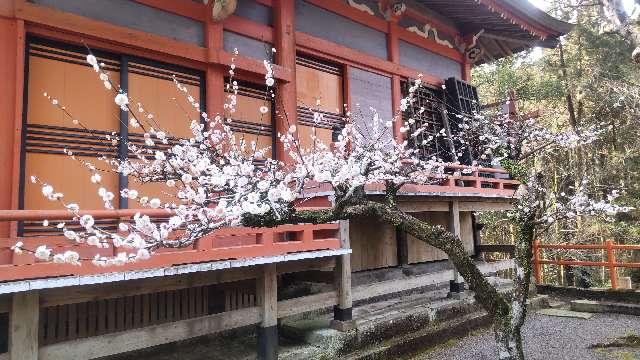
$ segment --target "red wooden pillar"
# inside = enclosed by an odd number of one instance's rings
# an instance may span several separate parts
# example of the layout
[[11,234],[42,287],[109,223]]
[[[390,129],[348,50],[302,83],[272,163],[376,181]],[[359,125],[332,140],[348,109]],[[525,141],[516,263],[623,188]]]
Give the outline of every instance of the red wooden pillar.
[[214,64],[214,60],[218,58],[218,52],[222,50],[223,46],[223,27],[221,22],[213,22],[210,16],[208,16],[206,27],[206,45],[208,52],[208,57],[209,63],[206,72],[206,110],[211,120],[217,115],[224,116],[224,105],[225,101],[224,90],[224,82],[225,68],[219,64]]
[[461,77],[462,75],[462,80],[466,82],[471,82],[471,72],[472,64],[469,62],[465,60],[462,65],[462,72]]
[[[274,46],[276,50],[275,59],[275,63],[279,65],[286,71],[290,73],[289,82],[279,81],[276,96],[276,112],[274,122],[274,127],[276,135],[281,134],[286,134],[291,126],[297,126],[297,117],[296,64],[295,16],[295,0],[274,0],[273,5],[274,27]],[[275,155],[277,159],[287,162],[291,161],[289,154],[285,152],[283,143],[278,139],[276,142]],[[297,138],[297,133],[292,134]]]
[[[471,74],[472,64],[469,60],[467,56],[467,49],[464,50],[463,56],[463,60],[461,72],[461,79],[466,82],[471,82]],[[466,35],[462,40],[466,47],[468,47],[475,43],[474,36],[472,35]]]
[[615,265],[616,264],[615,251],[613,246],[614,244],[612,240],[607,240],[606,242],[607,258],[608,266],[610,274],[611,286],[615,291],[618,287],[617,282],[617,269]]
[[536,283],[536,284],[541,285],[543,281],[542,273],[542,269],[540,261],[541,260],[539,242],[538,240],[534,240],[533,246],[534,264],[533,262],[534,268],[534,272]]
[[[393,127],[394,137],[397,142],[400,143],[404,141],[404,135],[400,130],[403,126],[402,113],[399,112],[400,106],[400,102],[402,97],[401,80],[399,75],[392,75],[392,108],[397,117]],[[388,21],[387,48],[389,61],[399,65],[400,61],[399,42],[398,35],[398,30],[399,28],[398,23],[399,18],[393,17]]]
[[[0,17],[0,80],[0,119],[0,170],[4,175],[0,177],[0,209],[17,209],[19,204],[21,136],[24,77],[25,53],[25,29],[23,20]],[[14,225],[3,221],[0,225],[0,237],[8,237],[16,234],[18,228]]]

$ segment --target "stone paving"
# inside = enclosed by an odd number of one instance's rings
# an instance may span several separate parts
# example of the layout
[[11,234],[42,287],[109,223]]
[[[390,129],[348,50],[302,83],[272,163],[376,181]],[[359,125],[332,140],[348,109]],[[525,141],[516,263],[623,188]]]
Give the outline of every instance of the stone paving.
[[[610,314],[596,314],[590,319],[551,316],[534,313],[529,315],[527,322],[524,328],[525,351],[527,360],[640,360],[640,349],[623,348],[593,349],[588,348],[593,344],[610,342],[617,338],[631,334],[640,335],[640,317],[628,315]],[[493,340],[493,333],[488,329],[462,339],[451,341],[447,344],[414,356],[410,360],[493,360],[497,358],[495,352],[495,344]]]

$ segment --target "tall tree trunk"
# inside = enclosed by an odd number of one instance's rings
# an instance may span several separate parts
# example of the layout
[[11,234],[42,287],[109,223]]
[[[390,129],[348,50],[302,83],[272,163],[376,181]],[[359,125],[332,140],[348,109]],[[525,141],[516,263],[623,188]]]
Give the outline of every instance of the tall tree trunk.
[[[602,0],[602,4],[606,18],[613,27],[619,33],[635,48],[632,54],[633,62],[640,63],[640,30],[639,32],[635,24],[633,24],[624,7],[623,0]],[[635,3],[640,5],[640,1],[636,0]]]
[[561,42],[558,46],[559,52],[560,67],[562,80],[565,89],[567,108],[569,115],[569,121],[571,126],[573,130],[577,130],[577,120],[575,108],[573,98],[572,92],[569,84],[569,80],[566,62],[565,59],[564,48]]

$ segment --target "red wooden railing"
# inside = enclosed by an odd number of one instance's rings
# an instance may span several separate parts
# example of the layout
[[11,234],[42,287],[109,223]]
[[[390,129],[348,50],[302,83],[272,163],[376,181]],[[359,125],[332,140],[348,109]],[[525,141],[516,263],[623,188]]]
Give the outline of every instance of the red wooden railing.
[[[103,256],[113,256],[125,250],[112,247],[101,249],[84,244],[76,244],[55,233],[51,235],[4,238],[0,238],[0,282],[4,281],[74,275],[88,275],[120,271],[153,269],[180,265],[232,259],[248,259],[267,256],[275,256],[300,252],[340,248],[339,234],[339,223],[316,225],[309,224],[295,225],[285,225],[274,228],[223,228],[203,237],[188,247],[176,249],[160,249],[150,259],[115,267],[99,267],[92,264],[90,260],[81,260],[82,266],[38,261],[32,253],[15,254],[10,248],[19,241],[23,242],[26,249],[34,250],[38,245],[46,245],[56,253],[72,250],[78,252],[82,258],[91,259],[97,253]],[[0,221],[41,221],[46,219],[50,221],[68,220],[74,218],[68,211],[12,210],[0,210]],[[165,217],[170,214],[165,210],[100,210],[80,212],[80,214],[91,214],[97,219],[114,219],[129,218],[137,212],[154,217]]]
[[[399,191],[399,195],[417,195],[458,194],[477,197],[497,197],[508,198],[512,197],[520,184],[518,180],[513,180],[508,177],[508,172],[503,169],[478,167],[472,167],[461,165],[450,164],[444,167],[445,174],[439,177],[433,177],[433,184],[406,184]],[[331,185],[325,183],[314,185],[311,181],[303,192],[303,197],[312,198],[313,202],[306,202],[318,206],[331,206],[326,194],[331,191]],[[385,184],[379,184],[368,184],[364,187],[367,192],[384,192]],[[468,170],[468,174],[463,173],[462,170]],[[461,175],[453,175],[453,173],[461,173]]]
[[520,183],[516,180],[508,179],[508,172],[503,169],[480,167],[471,167],[463,165],[450,165],[446,166],[445,171],[458,171],[463,172],[464,170],[471,171],[467,174],[452,176],[451,174],[441,186],[460,188],[473,188],[482,192],[502,191],[503,190],[514,191]]
[[[615,244],[612,240],[608,240],[603,244],[590,244],[586,245],[572,244],[541,244],[536,240],[533,245],[534,261],[534,272],[537,285],[543,283],[542,269],[542,265],[584,266],[591,267],[603,267],[608,268],[611,282],[611,286],[614,290],[618,288],[618,281],[617,268],[640,268],[640,263],[628,262],[624,263],[616,260],[616,250],[630,251],[631,250],[640,250],[640,245],[629,245]],[[605,250],[607,255],[607,261],[585,261],[556,259],[552,260],[541,258],[541,249],[578,250]]]

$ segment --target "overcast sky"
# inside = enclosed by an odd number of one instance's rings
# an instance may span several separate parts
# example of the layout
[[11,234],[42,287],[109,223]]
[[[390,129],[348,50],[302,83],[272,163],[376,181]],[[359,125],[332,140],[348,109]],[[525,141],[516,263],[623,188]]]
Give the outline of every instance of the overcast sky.
[[[548,0],[529,0],[530,2],[534,4],[538,7],[542,9],[546,9],[548,4]],[[633,8],[634,0],[623,0],[625,6],[628,12],[631,12],[632,8]]]

